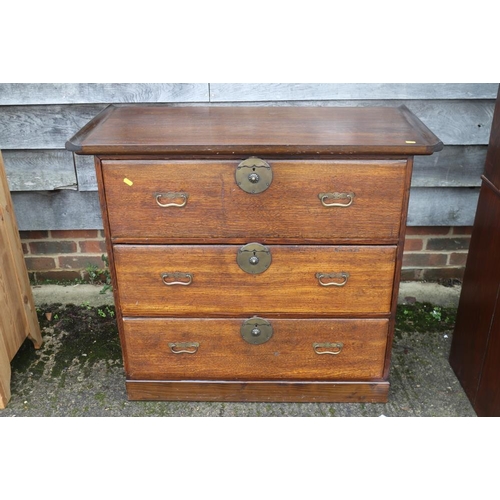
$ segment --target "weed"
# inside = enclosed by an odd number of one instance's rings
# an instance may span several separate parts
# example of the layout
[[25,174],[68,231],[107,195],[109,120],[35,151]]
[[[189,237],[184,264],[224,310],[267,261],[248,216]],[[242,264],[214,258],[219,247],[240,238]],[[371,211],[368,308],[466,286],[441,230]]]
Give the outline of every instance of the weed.
[[94,285],[104,283],[103,287],[99,293],[103,294],[107,291],[112,289],[111,281],[111,277],[109,267],[109,260],[106,255],[102,254],[101,259],[104,263],[105,267],[101,268],[95,264],[88,263],[87,267],[85,269],[86,275],[90,284]]
[[434,308],[430,313],[436,320],[441,321],[442,315],[441,316],[441,311],[439,307],[434,307]]
[[111,276],[109,268],[109,259],[106,255],[102,254],[101,257],[105,265],[105,267],[103,271],[104,281],[104,285],[102,289],[101,289],[99,293],[102,294],[109,290],[112,290],[111,280]]
[[89,263],[85,269],[88,279],[89,283],[94,285],[94,283],[95,285],[99,279],[100,282],[101,271],[102,271],[97,265]]
[[397,309],[395,330],[396,334],[402,332],[441,332],[448,331],[453,329],[456,317],[456,309],[444,307],[436,306],[429,303],[417,303],[413,304],[400,304]]

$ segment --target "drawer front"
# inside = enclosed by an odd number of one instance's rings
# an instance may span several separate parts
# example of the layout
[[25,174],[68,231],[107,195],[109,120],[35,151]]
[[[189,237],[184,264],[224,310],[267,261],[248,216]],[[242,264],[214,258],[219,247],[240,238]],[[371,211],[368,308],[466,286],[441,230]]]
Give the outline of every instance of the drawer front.
[[[237,263],[238,250],[242,247],[235,245],[114,245],[114,259],[121,305],[124,315],[163,316],[199,316],[226,317],[247,315],[288,314],[313,317],[321,316],[389,313],[396,257],[396,246],[268,246],[271,260],[268,269],[259,274],[251,274],[242,270]],[[330,285],[332,282],[343,286]]]
[[[381,319],[353,320],[332,320],[278,319],[269,321],[273,328],[273,335],[266,343],[253,345],[245,341],[239,332],[243,321],[239,319],[125,319],[124,321],[125,363],[128,379],[169,380],[208,380],[212,379],[251,380],[373,380],[382,378],[385,354],[388,320]],[[321,346],[325,344],[336,344],[334,348]]]
[[268,242],[351,242],[395,243],[398,238],[404,194],[406,160],[384,161],[269,161],[273,174],[269,188],[259,194],[250,194],[239,188],[234,177],[238,161],[109,161],[102,162],[108,214],[112,238],[147,240],[154,242],[208,242],[218,239],[236,243],[258,239]]

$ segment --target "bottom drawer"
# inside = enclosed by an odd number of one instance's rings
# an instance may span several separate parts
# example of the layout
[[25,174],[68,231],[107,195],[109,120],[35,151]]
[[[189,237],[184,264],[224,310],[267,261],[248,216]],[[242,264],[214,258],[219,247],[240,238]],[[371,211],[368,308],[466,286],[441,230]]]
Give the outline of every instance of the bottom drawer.
[[273,330],[272,335],[265,343],[254,345],[243,339],[240,329],[244,321],[240,319],[159,319],[125,318],[123,322],[125,366],[128,380],[361,380],[381,380],[384,365],[388,327],[388,319],[274,319],[270,321]]

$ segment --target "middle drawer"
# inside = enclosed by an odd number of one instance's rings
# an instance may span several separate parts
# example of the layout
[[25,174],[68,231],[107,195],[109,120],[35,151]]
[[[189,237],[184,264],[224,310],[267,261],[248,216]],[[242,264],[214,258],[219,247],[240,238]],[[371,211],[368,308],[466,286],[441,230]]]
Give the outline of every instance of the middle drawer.
[[241,269],[237,261],[239,245],[115,245],[113,255],[122,311],[124,316],[186,316],[239,317],[254,314],[275,316],[284,314],[305,317],[389,314],[396,258],[396,246],[268,246],[270,262],[269,267],[260,274],[251,274]]

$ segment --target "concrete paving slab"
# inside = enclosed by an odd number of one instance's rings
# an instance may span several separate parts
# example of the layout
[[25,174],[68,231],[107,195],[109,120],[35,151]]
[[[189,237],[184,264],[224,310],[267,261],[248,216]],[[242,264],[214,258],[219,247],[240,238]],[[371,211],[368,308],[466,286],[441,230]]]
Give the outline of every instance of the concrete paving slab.
[[32,288],[34,299],[36,305],[47,304],[65,304],[86,305],[94,307],[105,305],[114,305],[113,293],[109,289],[104,293],[100,293],[103,289],[103,285],[78,284],[65,286],[52,284],[46,285],[34,285]]
[[457,284],[450,286],[443,286],[442,284],[431,282],[419,282],[414,281],[410,282],[401,282],[398,297],[398,303],[402,304],[410,301],[425,302],[429,302],[435,305],[443,307],[452,307],[457,308],[461,291],[461,285]]

